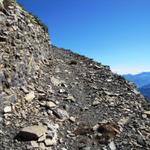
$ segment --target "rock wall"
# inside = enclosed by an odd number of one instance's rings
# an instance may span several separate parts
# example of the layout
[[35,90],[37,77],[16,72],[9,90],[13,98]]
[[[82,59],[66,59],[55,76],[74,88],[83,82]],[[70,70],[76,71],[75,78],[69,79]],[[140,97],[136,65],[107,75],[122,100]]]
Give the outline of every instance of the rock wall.
[[29,78],[34,78],[34,79],[38,78],[38,76],[40,69],[43,65],[47,63],[46,61],[50,59],[51,59],[50,48],[51,50],[49,36],[47,32],[46,33],[43,27],[44,26],[39,25],[39,20],[35,20],[37,19],[22,9],[19,5],[15,5],[14,3],[9,3],[9,4],[6,8],[6,3],[4,8],[3,11],[0,11],[0,78],[0,90],[1,92],[4,88],[5,87],[17,87],[26,86]]
[[[2,129],[3,125],[9,124],[9,121],[5,121],[8,119],[9,120],[7,115],[3,116],[3,112],[9,112],[10,108],[13,104],[17,104],[18,101],[21,101],[21,97],[24,97],[25,93],[28,93],[28,90],[31,91],[38,87],[39,77],[42,81],[42,76],[46,75],[42,71],[47,65],[51,66],[50,64],[52,57],[51,52],[51,48],[49,36],[45,25],[40,22],[40,20],[24,10],[21,6],[15,3],[15,1],[9,0],[0,1],[0,60],[0,117],[0,128]],[[2,146],[3,139],[1,140],[0,149],[6,149],[9,147],[8,145]],[[19,109],[22,109],[20,102]],[[36,82],[37,87],[33,86]],[[5,120],[1,120],[4,116]],[[25,103],[21,102],[23,106]]]

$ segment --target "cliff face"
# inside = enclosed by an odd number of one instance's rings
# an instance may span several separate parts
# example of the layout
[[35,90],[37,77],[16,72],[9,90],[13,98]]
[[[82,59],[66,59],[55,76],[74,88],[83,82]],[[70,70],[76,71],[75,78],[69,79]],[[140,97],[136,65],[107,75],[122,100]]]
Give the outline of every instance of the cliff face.
[[40,71],[40,67],[43,67],[44,64],[48,63],[47,61],[52,58],[51,57],[50,52],[50,47],[48,34],[44,31],[42,26],[40,26],[35,18],[23,10],[19,5],[15,5],[10,3],[10,5],[6,7],[8,8],[0,12],[0,62],[1,62],[0,66],[1,70],[0,75],[2,78],[0,81],[0,91],[4,90],[5,87],[15,87],[13,88],[20,86],[27,85],[28,80],[30,80],[30,78],[38,78],[39,73]]
[[1,6],[0,17],[0,106],[0,147],[5,150],[9,149],[13,150],[30,149],[49,150],[53,149],[62,150],[74,150],[81,149],[85,150],[118,149],[125,150],[132,149],[141,150],[150,148],[149,138],[150,124],[150,115],[149,106],[142,95],[137,91],[133,85],[117,75],[112,73],[108,67],[67,50],[61,49],[51,45],[49,39],[46,27],[36,18],[22,9],[19,5],[14,2]]

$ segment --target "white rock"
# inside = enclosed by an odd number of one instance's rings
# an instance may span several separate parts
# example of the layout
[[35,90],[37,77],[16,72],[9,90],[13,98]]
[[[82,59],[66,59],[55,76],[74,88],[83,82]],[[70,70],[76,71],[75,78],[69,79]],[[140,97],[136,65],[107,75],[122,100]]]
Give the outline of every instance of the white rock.
[[40,143],[39,146],[40,150],[46,150],[45,145],[44,143]]
[[95,131],[99,128],[99,124],[95,124],[97,125],[93,126],[93,131]]
[[46,150],[45,145],[44,143],[40,143],[39,146],[40,150]]
[[46,139],[44,142],[46,146],[51,146],[56,145],[57,142],[55,140],[51,139]]
[[149,115],[150,115],[150,111],[145,111],[144,114]]
[[4,113],[10,113],[12,110],[11,106],[6,106],[4,109]]
[[147,117],[147,115],[146,114],[142,114],[142,116],[145,120]]
[[37,142],[35,141],[31,141],[31,144],[33,148],[38,148],[39,146]]
[[123,125],[127,124],[129,120],[129,117],[124,117],[119,120],[118,124]]
[[92,104],[94,106],[101,104],[100,103],[100,101],[96,100],[94,100]]
[[30,102],[31,101],[35,98],[35,96],[34,91],[31,91],[30,93],[25,96],[25,99]]
[[75,122],[76,118],[75,120],[75,117],[71,117],[68,119],[72,122]]
[[43,142],[46,138],[46,134],[44,133],[38,140],[38,142]]
[[0,131],[0,134],[3,135],[4,135],[4,133],[1,129]]
[[68,150],[65,148],[61,148],[61,150]]
[[141,93],[135,89],[132,91],[137,95],[139,95]]
[[51,77],[51,82],[52,82],[54,86],[58,86],[62,83],[63,83],[65,82],[54,77]]
[[107,79],[107,82],[111,82],[113,80],[111,79]]
[[69,119],[69,115],[67,111],[65,110],[63,110],[58,108],[55,112],[54,110],[53,113],[55,116],[63,121],[67,119]]
[[46,103],[46,106],[50,108],[56,107],[56,104],[54,102],[50,101]]
[[113,141],[109,143],[109,148],[112,150],[116,150],[116,147],[114,142]]
[[67,100],[71,100],[69,101],[75,102],[76,100],[75,99],[72,95],[68,95],[69,96],[65,99]]
[[64,89],[60,89],[59,91],[60,93],[64,93],[66,91]]

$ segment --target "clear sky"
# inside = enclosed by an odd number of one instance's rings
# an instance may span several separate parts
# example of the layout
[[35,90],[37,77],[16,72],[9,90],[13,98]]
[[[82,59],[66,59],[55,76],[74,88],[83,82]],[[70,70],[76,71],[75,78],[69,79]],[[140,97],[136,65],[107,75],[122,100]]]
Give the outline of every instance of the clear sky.
[[53,44],[59,47],[67,48],[79,53],[87,56],[106,65],[110,65],[113,71],[121,74],[130,73],[136,73],[146,71],[150,71],[150,0],[18,0],[25,8],[31,12],[36,15],[48,26],[51,39]]

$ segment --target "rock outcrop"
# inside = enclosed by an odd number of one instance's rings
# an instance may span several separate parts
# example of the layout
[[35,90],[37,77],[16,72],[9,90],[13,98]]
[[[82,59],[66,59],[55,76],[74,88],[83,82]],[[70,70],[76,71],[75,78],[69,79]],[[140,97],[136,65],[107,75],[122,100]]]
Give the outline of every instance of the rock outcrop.
[[25,11],[24,9],[14,2],[8,1],[11,2],[1,6],[0,13],[0,149],[5,150],[23,150],[27,149],[32,150],[36,149],[41,150],[128,150],[132,149],[141,150],[146,150],[150,149],[150,117],[149,113],[144,113],[150,111],[149,105],[141,94],[136,90],[135,86],[130,83],[120,76],[111,72],[108,66],[103,65],[83,56],[74,53],[69,50],[65,50],[51,45],[46,27],[35,17]]

